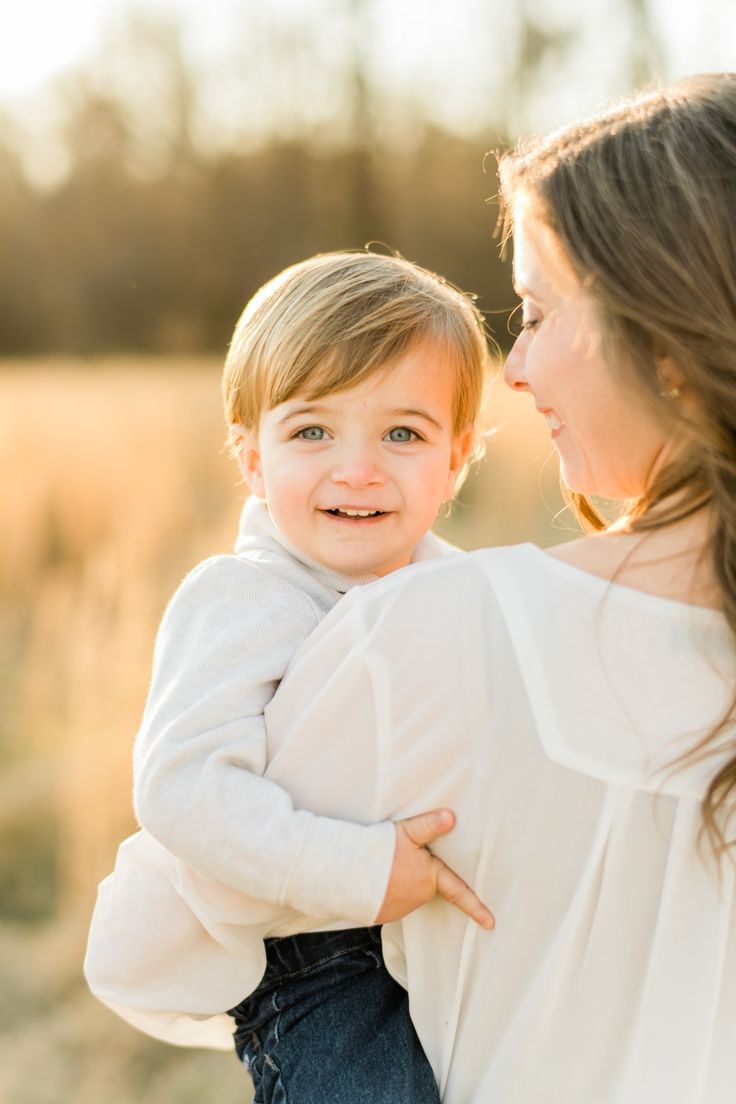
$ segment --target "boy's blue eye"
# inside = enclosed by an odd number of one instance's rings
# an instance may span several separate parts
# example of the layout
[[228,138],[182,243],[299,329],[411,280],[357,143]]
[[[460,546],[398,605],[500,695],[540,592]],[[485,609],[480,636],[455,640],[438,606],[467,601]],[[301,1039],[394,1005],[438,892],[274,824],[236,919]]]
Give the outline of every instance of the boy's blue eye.
[[324,429],[318,426],[308,426],[298,431],[296,436],[303,439],[311,441],[319,441],[324,439],[326,434]]
[[389,441],[396,443],[403,443],[418,439],[418,434],[413,430],[406,427],[395,427],[389,431],[386,436]]

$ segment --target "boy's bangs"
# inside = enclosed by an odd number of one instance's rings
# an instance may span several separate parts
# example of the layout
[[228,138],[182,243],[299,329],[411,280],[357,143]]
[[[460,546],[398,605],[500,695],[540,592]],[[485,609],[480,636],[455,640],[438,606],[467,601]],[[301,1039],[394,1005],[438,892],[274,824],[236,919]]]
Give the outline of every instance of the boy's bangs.
[[268,408],[272,408],[301,394],[310,401],[356,386],[371,375],[388,367],[414,345],[430,335],[415,332],[402,334],[391,333],[384,336],[383,340],[366,340],[365,334],[331,347],[321,358],[308,364],[292,364],[279,374],[271,376],[267,404]]
[[[457,375],[454,417],[456,432],[476,423],[482,401],[488,356],[483,320],[472,300],[433,274],[396,257],[362,254],[322,255],[289,269],[259,291],[241,316],[226,362],[223,383],[228,420],[232,424],[257,426],[261,413],[301,395],[311,401],[356,386],[373,374],[389,367],[419,343],[433,344],[436,353],[451,361]],[[432,371],[431,357],[426,370]]]

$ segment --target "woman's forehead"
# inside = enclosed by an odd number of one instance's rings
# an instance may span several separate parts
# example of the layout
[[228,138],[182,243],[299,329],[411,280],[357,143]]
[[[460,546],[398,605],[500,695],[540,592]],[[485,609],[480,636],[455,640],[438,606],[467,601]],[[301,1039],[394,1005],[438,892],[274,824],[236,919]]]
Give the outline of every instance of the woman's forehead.
[[528,296],[534,298],[549,297],[556,294],[570,294],[581,288],[581,282],[558,237],[548,225],[523,208],[517,214],[514,227],[514,284],[517,294],[522,297]]

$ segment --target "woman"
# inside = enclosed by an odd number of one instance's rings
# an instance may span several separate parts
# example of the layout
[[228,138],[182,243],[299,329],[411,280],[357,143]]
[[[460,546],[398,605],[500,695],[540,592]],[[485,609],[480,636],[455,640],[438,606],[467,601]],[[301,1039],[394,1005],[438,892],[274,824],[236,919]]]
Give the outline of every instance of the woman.
[[[547,423],[577,509],[598,533],[545,553],[530,545],[485,551],[402,572],[344,600],[309,640],[270,706],[271,776],[290,788],[297,801],[337,816],[374,820],[447,804],[457,812],[457,827],[435,850],[493,905],[498,928],[486,934],[439,899],[383,932],[390,967],[408,987],[413,1017],[447,1104],[489,1101],[518,1104],[730,1104],[736,1090],[736,905],[729,821],[736,805],[736,745],[733,718],[736,660],[736,74],[689,79],[662,93],[650,93],[501,160],[502,196],[515,240],[515,279],[523,305],[523,328],[504,372],[510,387],[530,396]],[[618,523],[604,527],[588,495],[625,501]],[[304,771],[304,746],[312,735],[314,769]],[[300,774],[289,765],[292,744],[299,746]]]

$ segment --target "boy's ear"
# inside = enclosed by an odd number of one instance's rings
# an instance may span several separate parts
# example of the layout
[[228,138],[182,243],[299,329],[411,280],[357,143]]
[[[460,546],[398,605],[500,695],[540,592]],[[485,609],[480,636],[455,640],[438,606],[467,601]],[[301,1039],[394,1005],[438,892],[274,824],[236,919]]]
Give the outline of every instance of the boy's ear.
[[454,496],[459,479],[475,442],[476,433],[473,426],[468,426],[453,438],[450,455],[450,466],[445,495],[445,500],[451,500]]
[[257,432],[236,424],[229,427],[230,442],[245,482],[253,494],[260,498],[265,498],[265,486],[263,478],[260,453],[258,449],[258,441]]

